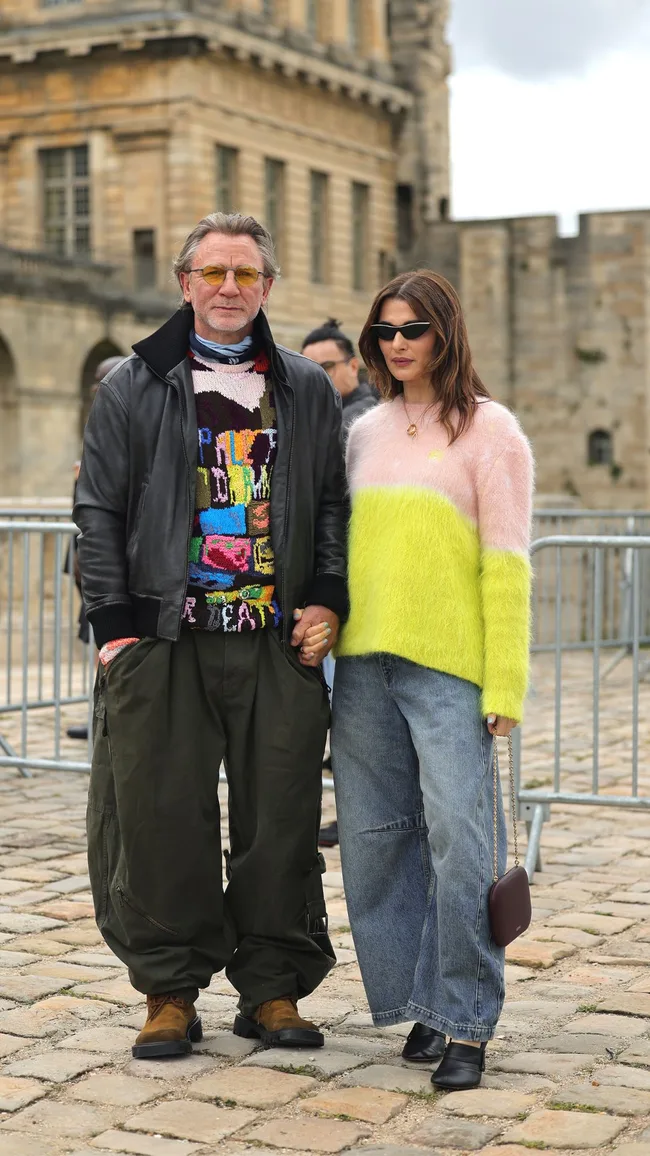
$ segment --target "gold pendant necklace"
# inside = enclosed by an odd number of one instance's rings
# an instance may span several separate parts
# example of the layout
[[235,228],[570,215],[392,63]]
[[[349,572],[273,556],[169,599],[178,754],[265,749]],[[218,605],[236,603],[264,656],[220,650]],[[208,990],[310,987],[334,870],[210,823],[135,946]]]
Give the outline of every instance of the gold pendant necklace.
[[[404,407],[409,424],[407,428],[407,435],[411,438],[417,437],[418,432],[418,422],[412,422],[405,400],[403,399]],[[424,412],[418,419],[419,422],[424,415]]]

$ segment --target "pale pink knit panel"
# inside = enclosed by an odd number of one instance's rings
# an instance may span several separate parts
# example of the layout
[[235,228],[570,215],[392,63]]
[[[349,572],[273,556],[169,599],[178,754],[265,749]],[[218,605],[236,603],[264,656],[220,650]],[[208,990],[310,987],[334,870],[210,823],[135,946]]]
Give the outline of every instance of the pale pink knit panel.
[[[439,423],[437,407],[423,415],[425,406],[408,406],[408,417],[401,396],[370,411],[352,425],[348,443],[348,476],[351,492],[367,487],[413,486],[430,490],[443,496],[478,527],[481,543],[485,548],[527,551],[529,538],[532,474],[532,456],[529,445],[515,417],[504,407],[492,400],[480,404],[470,428],[450,447],[447,430]],[[411,421],[418,421],[418,436],[409,438],[407,429]]]

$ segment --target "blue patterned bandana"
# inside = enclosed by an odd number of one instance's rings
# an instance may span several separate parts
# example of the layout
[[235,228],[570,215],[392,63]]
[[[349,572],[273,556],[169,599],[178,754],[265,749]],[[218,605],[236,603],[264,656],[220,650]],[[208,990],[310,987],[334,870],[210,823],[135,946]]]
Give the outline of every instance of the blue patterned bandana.
[[240,342],[227,345],[214,342],[199,337],[193,328],[190,334],[189,342],[191,351],[198,357],[227,364],[236,365],[251,360],[253,355],[253,336],[249,335]]

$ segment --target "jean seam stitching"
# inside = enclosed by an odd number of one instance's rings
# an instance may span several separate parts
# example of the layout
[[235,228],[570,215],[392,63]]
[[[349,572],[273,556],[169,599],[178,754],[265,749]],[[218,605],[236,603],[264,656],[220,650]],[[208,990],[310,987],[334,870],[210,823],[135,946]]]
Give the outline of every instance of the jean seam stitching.
[[[475,1013],[476,1021],[480,1022],[482,1015],[481,991],[485,969],[485,961],[481,943],[480,930],[480,924],[483,907],[484,895],[484,847],[483,838],[479,842],[479,890],[475,926],[475,936],[478,952],[478,960],[476,978],[475,1001]],[[482,776],[482,787],[479,799],[480,829],[485,837],[486,832],[485,819],[486,810],[485,805],[485,787],[487,779],[487,770],[485,752],[485,740],[484,729],[481,722],[480,729]]]
[[427,890],[427,907],[429,906],[432,896],[430,896],[432,882],[434,873],[432,867],[431,856],[429,846],[429,834],[426,823],[419,828],[419,841],[423,872]]
[[383,1019],[395,1016],[405,1016],[408,1010],[409,1005],[407,1004],[401,1007],[382,1012],[372,1013],[373,1019]]

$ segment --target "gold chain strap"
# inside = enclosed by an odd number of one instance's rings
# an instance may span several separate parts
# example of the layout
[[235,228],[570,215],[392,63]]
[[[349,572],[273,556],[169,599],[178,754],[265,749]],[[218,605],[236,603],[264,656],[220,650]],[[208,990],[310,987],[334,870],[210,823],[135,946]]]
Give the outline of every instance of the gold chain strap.
[[[494,735],[493,746],[493,828],[494,838],[493,861],[493,882],[497,882],[499,877],[498,872],[498,836],[497,832],[498,816],[498,792],[499,776],[498,739]],[[518,835],[514,773],[514,761],[512,735],[508,736],[509,773],[510,787],[510,809],[513,823],[514,839],[514,854],[515,866],[519,867]]]

